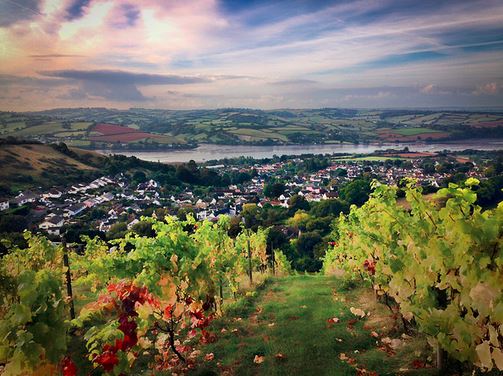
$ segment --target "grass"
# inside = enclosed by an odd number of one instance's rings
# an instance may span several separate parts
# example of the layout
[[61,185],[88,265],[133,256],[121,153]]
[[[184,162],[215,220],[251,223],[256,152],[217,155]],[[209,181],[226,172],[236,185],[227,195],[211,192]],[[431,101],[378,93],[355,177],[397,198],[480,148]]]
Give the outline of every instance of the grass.
[[[396,355],[390,356],[376,346],[376,338],[371,336],[371,331],[377,331],[380,337],[401,338],[385,306],[377,303],[371,291],[365,288],[354,288],[347,290],[336,278],[318,275],[299,275],[275,279],[254,298],[249,298],[234,304],[224,317],[213,323],[213,330],[220,333],[218,341],[203,347],[203,354],[213,353],[215,361],[207,362],[193,373],[199,375],[224,374],[243,375],[356,375],[356,367],[376,372],[380,375],[411,374],[418,375],[431,375],[436,373],[432,368],[411,370],[411,363],[417,357],[425,357],[428,350],[424,338],[417,337],[401,341],[401,346],[396,349]],[[353,306],[361,308],[371,315],[358,321],[348,308]],[[263,363],[257,365],[254,361],[256,356],[263,356]],[[337,317],[340,321],[334,324],[328,324],[327,319]],[[349,362],[340,357],[355,359]]]
[[399,134],[405,136],[413,136],[428,133],[434,133],[441,132],[435,129],[419,127],[417,128],[409,128],[395,129],[394,128],[393,133]]
[[65,131],[60,122],[49,122],[43,124],[26,128],[12,133],[11,135],[17,137],[29,136],[36,135],[45,135],[52,134]]
[[358,161],[376,161],[383,162],[387,160],[399,160],[397,159],[405,160],[405,158],[395,157],[389,157],[373,156],[369,156],[367,157],[358,157],[354,158],[350,157],[344,158],[344,157],[334,159],[337,161],[353,161],[351,162]]
[[229,132],[232,133],[243,139],[251,138],[252,140],[275,139],[283,141],[288,141],[288,138],[285,136],[275,132],[266,130],[259,130],[255,129],[243,128],[244,129],[239,129]]

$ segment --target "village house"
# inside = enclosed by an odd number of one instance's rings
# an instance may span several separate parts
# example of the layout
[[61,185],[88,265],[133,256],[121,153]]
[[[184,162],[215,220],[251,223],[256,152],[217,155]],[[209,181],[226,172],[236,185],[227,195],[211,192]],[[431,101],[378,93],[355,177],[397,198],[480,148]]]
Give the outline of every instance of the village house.
[[45,218],[43,222],[39,224],[38,229],[43,230],[52,235],[60,236],[60,228],[64,225],[64,219],[62,216],[54,215],[53,216],[49,216]]
[[69,207],[64,209],[64,216],[67,217],[73,217],[77,215],[83,211],[86,207],[85,205],[81,203],[77,203],[77,204],[72,205]]
[[0,211],[3,211],[9,209],[10,205],[9,200],[7,199],[0,199]]
[[36,201],[39,197],[39,196],[34,193],[30,191],[26,191],[21,193],[9,202],[14,206],[21,206],[27,203],[32,203]]
[[62,197],[63,193],[59,190],[55,188],[51,188],[47,193],[42,194],[42,197],[45,199],[57,199]]

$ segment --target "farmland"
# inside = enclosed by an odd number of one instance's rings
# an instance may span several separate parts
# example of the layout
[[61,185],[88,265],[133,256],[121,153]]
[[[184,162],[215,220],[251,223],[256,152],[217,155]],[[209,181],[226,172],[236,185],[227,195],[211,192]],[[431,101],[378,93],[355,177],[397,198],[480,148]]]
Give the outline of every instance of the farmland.
[[242,144],[255,145],[384,142],[426,142],[440,140],[459,140],[473,138],[503,138],[503,112],[432,111],[415,110],[291,109],[265,111],[248,109],[189,110],[185,111],[136,109],[122,110],[95,108],[80,109],[61,109],[30,113],[0,113],[0,136],[33,139],[45,142],[64,142],[70,145],[88,148],[156,149],[193,147],[201,143],[236,145]]

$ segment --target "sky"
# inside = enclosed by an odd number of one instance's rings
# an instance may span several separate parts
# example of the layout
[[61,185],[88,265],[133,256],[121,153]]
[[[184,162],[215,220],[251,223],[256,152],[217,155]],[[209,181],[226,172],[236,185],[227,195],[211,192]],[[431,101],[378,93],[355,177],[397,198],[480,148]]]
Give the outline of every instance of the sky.
[[292,0],[288,1],[236,0],[0,0],[0,110],[25,111],[65,107],[88,107],[188,109],[233,107],[266,109],[339,107],[350,108],[503,107],[503,0],[443,0],[352,1]]

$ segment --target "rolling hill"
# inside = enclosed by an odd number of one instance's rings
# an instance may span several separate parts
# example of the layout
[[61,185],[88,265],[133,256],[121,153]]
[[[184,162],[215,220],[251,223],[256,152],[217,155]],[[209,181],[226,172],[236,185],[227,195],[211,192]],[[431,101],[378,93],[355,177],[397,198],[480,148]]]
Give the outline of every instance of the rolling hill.
[[228,109],[183,111],[139,109],[122,110],[98,108],[59,109],[32,113],[0,113],[0,136],[6,137],[10,136],[46,142],[64,142],[68,145],[93,149],[105,148],[143,150],[193,147],[200,143],[264,145],[329,143],[348,142],[352,143],[367,142],[421,142],[477,138],[492,138],[503,137],[503,112],[436,111],[424,110],[370,110],[338,109],[278,110]]
[[68,148],[36,143],[5,143],[0,143],[0,163],[2,167],[0,171],[0,181],[8,186],[13,191],[24,189],[35,185],[43,188],[70,182],[81,182],[100,174],[98,167],[105,157],[93,152],[81,150],[76,148]]

